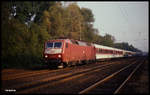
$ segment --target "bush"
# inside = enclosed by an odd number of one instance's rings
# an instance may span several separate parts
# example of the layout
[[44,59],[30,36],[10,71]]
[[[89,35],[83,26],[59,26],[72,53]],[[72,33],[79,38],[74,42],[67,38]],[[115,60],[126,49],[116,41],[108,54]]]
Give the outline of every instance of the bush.
[[20,55],[16,56],[10,56],[6,58],[3,58],[1,63],[2,65],[2,69],[7,68],[23,68],[24,69],[33,68],[37,66],[42,66],[43,65],[42,62],[42,58],[34,56],[28,55]]

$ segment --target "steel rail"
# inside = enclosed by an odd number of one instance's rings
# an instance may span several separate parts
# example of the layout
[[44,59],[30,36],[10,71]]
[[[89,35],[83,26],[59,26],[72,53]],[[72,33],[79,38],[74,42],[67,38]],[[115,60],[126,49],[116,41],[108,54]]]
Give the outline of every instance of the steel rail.
[[3,80],[11,80],[20,78],[29,77],[30,76],[42,74],[54,72],[64,70],[62,69],[58,70],[60,69],[56,70],[48,71],[50,70],[39,71],[27,72],[19,74],[8,76],[1,79]]
[[[70,73],[66,76],[64,77],[60,77],[60,78],[64,78],[59,80],[55,83],[56,82],[52,83],[51,84],[51,85],[55,85],[59,83],[61,83],[67,81],[71,79],[74,79],[85,75],[89,73],[94,72],[105,69],[104,67],[111,66],[109,65],[115,64],[117,63],[112,63],[110,64],[106,64],[102,66],[98,66],[91,69],[87,70],[80,71],[70,75]],[[30,92],[34,90],[39,90],[37,89],[43,88],[48,86],[50,85],[46,83],[43,85],[41,85],[37,87],[32,88],[25,90],[20,91],[17,93],[26,93]],[[57,80],[59,78],[53,78],[53,80]]]
[[10,75],[6,75],[4,76],[3,74],[2,80],[11,80],[15,79],[22,78],[30,76],[37,75],[41,74],[54,72],[58,71],[62,71],[67,69],[67,70],[72,68],[66,68],[64,69],[58,69],[50,71],[48,70],[39,71],[27,72],[23,72],[18,74]]
[[132,62],[134,63],[130,64],[127,66],[123,68],[118,71],[117,71],[114,73],[110,75],[99,81],[85,89],[79,92],[79,94],[83,94],[94,88],[105,81],[108,80],[122,71],[126,69],[136,63],[137,62]]
[[77,75],[82,73],[85,72],[91,71],[95,69],[107,66],[113,64],[114,64],[116,63],[112,63],[110,64],[106,64],[92,68],[90,68],[80,71],[78,71],[74,73],[69,73],[71,72],[63,74],[58,76],[58,75],[48,78],[47,78],[40,80],[32,82],[27,84],[27,83],[20,85],[14,87],[17,89],[18,89],[31,86],[34,85],[45,82],[55,80],[62,78],[68,77],[74,75],[76,75],[77,73]]
[[136,67],[130,74],[122,84],[117,88],[113,94],[117,94],[120,90],[125,84],[132,76],[136,71],[143,63],[143,62],[139,64],[138,63],[138,67],[137,65]]

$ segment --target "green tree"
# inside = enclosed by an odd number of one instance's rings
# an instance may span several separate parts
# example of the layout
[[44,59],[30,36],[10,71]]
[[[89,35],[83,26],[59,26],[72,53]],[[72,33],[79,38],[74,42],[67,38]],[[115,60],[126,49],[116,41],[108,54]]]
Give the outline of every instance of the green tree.
[[94,16],[91,10],[87,8],[81,8],[81,14],[82,14],[84,18],[84,22],[85,24],[89,24],[93,22],[94,22]]
[[75,4],[77,3],[73,3],[71,4],[67,7],[68,17],[68,21],[67,19],[68,23],[67,21],[68,25],[68,28],[69,32],[68,37],[75,39],[79,39],[78,40],[80,39],[82,35],[81,36],[82,32],[82,27],[83,21],[83,17],[80,11],[80,7],[79,9],[78,5]]
[[52,23],[50,27],[51,27],[50,31],[48,31],[53,37],[54,38],[59,38],[60,36],[64,36],[64,28],[63,13],[64,11],[60,3],[56,3],[56,4],[51,7],[50,7],[48,11],[50,16],[49,19],[51,23]]
[[50,32],[51,27],[50,16],[49,12],[48,11],[44,11],[43,14],[42,18],[41,16],[42,21],[40,25],[44,26],[42,27],[44,28],[45,27],[46,30],[44,31]]
[[48,11],[51,6],[55,5],[56,2],[52,1],[54,2],[50,1],[44,1],[46,2],[38,1],[34,1],[34,3],[35,9],[34,7],[35,13],[33,14],[36,14],[34,21],[36,23],[40,24],[42,20],[41,17],[42,19],[43,13],[44,11]]
[[48,8],[54,4],[55,4],[55,2],[45,1],[47,2],[35,1],[25,1],[21,2],[17,1],[13,1],[8,3],[10,6],[9,11],[10,9],[11,16],[15,17],[17,19],[22,23],[27,23],[28,25],[31,21],[31,17],[32,19],[34,15],[35,16],[33,22],[34,20],[34,22],[39,24],[41,22],[41,18],[43,11],[48,10]]
[[114,46],[116,48],[122,49],[130,51],[139,52],[140,52],[142,51],[136,48],[132,45],[130,45],[126,42],[121,42],[123,43],[115,43]]
[[101,44],[107,46],[114,47],[114,44],[115,38],[109,34],[106,34],[102,39]]
[[80,11],[83,17],[83,28],[82,32],[83,30],[82,35],[82,39],[89,42],[96,42],[97,38],[98,40],[98,36],[97,32],[98,30],[94,28],[93,27],[94,18],[93,14],[91,10],[87,8],[81,8]]

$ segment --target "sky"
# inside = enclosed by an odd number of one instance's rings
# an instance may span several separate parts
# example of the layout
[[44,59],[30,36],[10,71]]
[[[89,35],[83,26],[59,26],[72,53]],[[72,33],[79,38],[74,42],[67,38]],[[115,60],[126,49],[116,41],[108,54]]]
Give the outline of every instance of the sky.
[[78,2],[77,3],[81,9],[82,7],[91,9],[95,19],[94,24],[94,28],[96,28],[99,30],[99,34],[103,36],[107,33],[110,34],[116,38],[115,42],[128,42],[130,46],[132,44],[134,47],[139,49],[143,51],[144,52],[148,52],[149,50],[149,17],[148,9],[149,5],[148,2],[126,2],[94,2],[80,1]]

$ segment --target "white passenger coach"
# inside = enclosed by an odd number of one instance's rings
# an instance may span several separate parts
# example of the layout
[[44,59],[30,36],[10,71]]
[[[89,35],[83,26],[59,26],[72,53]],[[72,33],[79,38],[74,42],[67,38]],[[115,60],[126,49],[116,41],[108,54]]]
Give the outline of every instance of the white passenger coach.
[[114,48],[106,46],[96,44],[92,44],[95,46],[96,50],[96,59],[100,59],[113,58],[125,57],[128,56],[128,57],[133,55],[134,54],[136,53],[134,52],[133,52],[125,50]]

